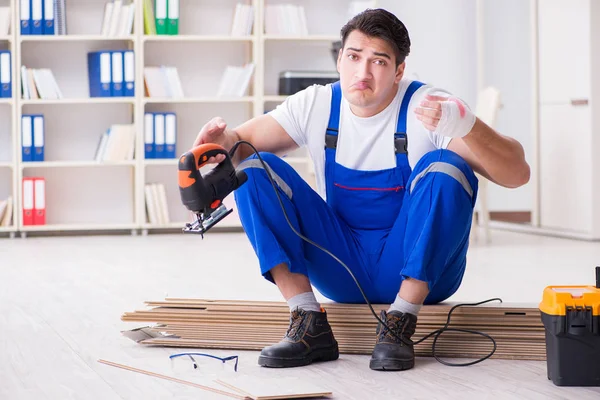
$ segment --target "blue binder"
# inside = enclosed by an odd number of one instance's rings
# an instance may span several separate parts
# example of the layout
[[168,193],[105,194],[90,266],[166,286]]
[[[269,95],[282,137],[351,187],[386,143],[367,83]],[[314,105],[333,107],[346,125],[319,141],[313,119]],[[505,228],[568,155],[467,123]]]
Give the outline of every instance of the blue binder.
[[32,118],[30,115],[22,114],[21,129],[22,160],[24,162],[29,162],[33,161],[33,127]]
[[177,125],[176,114],[172,112],[166,112],[165,115],[165,145],[164,158],[176,158],[176,147],[177,139],[176,141],[177,133]]
[[19,0],[19,4],[20,26],[20,31],[21,35],[31,35],[31,0]]
[[0,50],[0,97],[5,98],[12,98],[12,77],[11,58],[11,54],[10,50]]
[[111,51],[111,66],[112,70],[111,77],[112,85],[111,92],[111,96],[116,97],[122,97],[124,93],[123,74],[124,63],[123,62],[123,51]]
[[165,158],[165,113],[155,113],[154,118],[154,138],[155,158],[160,159]]
[[154,134],[155,136],[154,129],[154,113],[146,112],[144,119],[144,141],[145,155],[145,159],[153,159],[157,157],[155,157]]
[[124,91],[124,96],[130,97],[134,97],[135,93],[135,63],[134,52],[131,50],[125,50],[123,58],[123,69]]
[[45,155],[44,149],[45,147],[45,131],[44,116],[41,114],[35,114],[31,116],[32,118],[33,145],[34,150],[33,157],[33,161],[38,162],[44,161]]
[[57,0],[43,0],[44,4],[43,15],[43,35],[55,35],[55,24],[54,7]]
[[43,35],[43,0],[31,0],[31,35]]
[[112,81],[112,71],[111,64],[112,66],[111,51],[97,51],[95,52],[89,52],[87,56],[89,87],[90,97],[111,97]]

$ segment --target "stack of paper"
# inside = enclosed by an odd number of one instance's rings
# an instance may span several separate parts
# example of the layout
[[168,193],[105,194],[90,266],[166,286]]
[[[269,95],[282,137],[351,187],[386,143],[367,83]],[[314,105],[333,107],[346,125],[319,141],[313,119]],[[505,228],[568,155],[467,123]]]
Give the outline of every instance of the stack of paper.
[[23,65],[21,68],[21,78],[23,99],[59,99],[63,97],[51,70],[43,68],[41,69],[31,69]]
[[304,36],[308,35],[308,31],[306,17],[304,7],[291,4],[281,4],[277,5],[266,5],[264,12],[265,33],[272,35],[289,35]]
[[135,125],[131,124],[114,124],[107,131],[103,133],[100,140],[96,152],[95,157],[95,161],[108,162],[129,161],[134,159],[135,149]]
[[254,18],[254,9],[252,5],[248,5],[239,3],[236,6],[232,25],[231,34],[233,36],[246,36],[252,34],[252,29]]
[[145,200],[147,215],[147,220],[150,224],[157,225],[165,225],[170,223],[168,208],[168,204],[164,184],[160,183],[150,183],[145,185]]
[[146,94],[148,97],[169,98],[180,98],[184,97],[182,85],[178,74],[177,67],[161,66],[159,67],[144,67],[144,81],[146,89]]
[[242,97],[246,95],[249,87],[250,81],[254,71],[255,66],[252,62],[243,66],[227,66],[222,77],[217,93],[217,97]]
[[0,226],[6,227],[12,225],[13,207],[13,199],[10,195],[7,199],[0,201]]
[[130,35],[132,32],[135,13],[135,3],[125,4],[123,0],[114,0],[108,2],[105,4],[104,15],[101,30],[101,35],[103,36],[116,37]]

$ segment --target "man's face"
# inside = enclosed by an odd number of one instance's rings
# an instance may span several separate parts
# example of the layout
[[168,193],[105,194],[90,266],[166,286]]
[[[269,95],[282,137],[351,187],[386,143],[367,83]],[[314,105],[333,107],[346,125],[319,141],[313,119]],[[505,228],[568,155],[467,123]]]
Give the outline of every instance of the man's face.
[[355,29],[348,36],[345,44],[338,55],[337,69],[340,74],[340,83],[344,94],[349,103],[354,106],[355,114],[357,109],[365,112],[365,116],[372,115],[382,110],[396,93],[395,84],[399,83],[403,75],[405,63],[403,63],[396,68],[396,59],[392,48],[384,39],[370,37]]

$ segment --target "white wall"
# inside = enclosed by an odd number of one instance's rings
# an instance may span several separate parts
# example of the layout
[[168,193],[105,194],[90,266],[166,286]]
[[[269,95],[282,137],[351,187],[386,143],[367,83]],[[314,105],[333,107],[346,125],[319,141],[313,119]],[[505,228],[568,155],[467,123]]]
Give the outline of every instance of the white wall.
[[[484,85],[492,85],[500,89],[503,107],[499,112],[496,129],[501,133],[516,138],[523,145],[527,160],[533,163],[533,135],[531,130],[532,116],[531,98],[532,94],[531,53],[530,8],[529,1],[517,0],[482,0],[484,7]],[[493,184],[489,186],[490,210],[532,210],[534,199],[533,185],[529,184],[517,189],[511,190]]]

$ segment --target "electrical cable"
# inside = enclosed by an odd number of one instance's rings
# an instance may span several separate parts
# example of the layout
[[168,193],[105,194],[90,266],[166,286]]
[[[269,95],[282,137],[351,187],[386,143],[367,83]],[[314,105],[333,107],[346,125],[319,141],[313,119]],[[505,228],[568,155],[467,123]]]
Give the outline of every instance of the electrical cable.
[[[409,346],[416,345],[433,336],[432,353],[436,360],[441,363],[448,366],[468,366],[476,364],[490,358],[495,352],[497,348],[496,341],[488,334],[481,332],[472,330],[456,328],[449,328],[450,320],[452,312],[457,308],[465,306],[475,306],[490,302],[497,300],[502,302],[501,298],[493,298],[476,303],[462,303],[454,305],[448,313],[447,321],[443,327],[432,332],[417,341],[407,340],[402,335],[398,335],[394,329],[388,328],[388,330],[397,339]],[[449,331],[468,333],[479,335],[489,339],[493,345],[493,350],[487,355],[477,360],[465,363],[451,363],[440,359],[436,353],[436,345],[441,333]],[[282,210],[288,224],[294,233],[302,239],[312,245],[316,247],[330,256],[343,266],[351,276],[362,295],[375,318],[382,326],[387,327],[387,324],[379,318],[372,305],[358,281],[348,266],[336,256],[328,250],[298,232],[290,221],[276,185],[269,168],[260,155],[259,151],[249,142],[244,140],[240,140],[234,144],[229,153],[232,158],[240,144],[245,144],[252,148],[267,174],[279,201]]]

